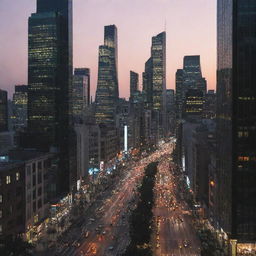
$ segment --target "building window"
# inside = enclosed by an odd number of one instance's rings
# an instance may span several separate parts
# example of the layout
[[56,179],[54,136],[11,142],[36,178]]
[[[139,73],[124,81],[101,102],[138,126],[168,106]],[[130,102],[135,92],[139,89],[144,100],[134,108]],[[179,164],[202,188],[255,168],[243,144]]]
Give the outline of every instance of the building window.
[[0,195],[0,203],[4,202],[3,201],[3,197],[4,196]]
[[6,184],[10,184],[11,182],[11,176],[6,176]]
[[19,181],[20,177],[20,173],[18,171],[16,174],[16,181]]
[[0,225],[0,234],[2,234],[3,230],[2,229],[2,225]]
[[0,210],[0,220],[2,217],[2,210]]

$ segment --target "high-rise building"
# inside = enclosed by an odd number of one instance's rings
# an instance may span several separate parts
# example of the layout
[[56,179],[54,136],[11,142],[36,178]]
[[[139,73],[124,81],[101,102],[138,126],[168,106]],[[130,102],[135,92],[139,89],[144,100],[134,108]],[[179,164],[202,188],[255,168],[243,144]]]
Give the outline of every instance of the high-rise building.
[[8,131],[8,102],[7,91],[1,90],[0,88],[0,132]]
[[255,36],[256,30],[256,1],[248,0],[218,0],[218,14],[217,29],[218,39],[217,50],[218,59],[217,74],[217,176],[217,211],[216,222],[228,235],[230,239],[231,249],[232,255],[236,255],[236,250],[248,249],[255,253],[256,229],[256,203],[255,199],[256,189],[256,117],[256,74],[255,70],[256,52],[256,40]]
[[145,64],[145,70],[143,73],[143,90],[145,98],[144,100],[145,104],[148,109],[152,109],[153,102],[152,81],[152,74],[153,76],[152,69],[152,58],[149,58]]
[[185,56],[183,62],[183,69],[178,69],[176,73],[176,94],[177,114],[177,118],[180,119],[182,118],[185,112],[185,108],[186,94],[188,90],[198,90],[202,91],[203,95],[203,97],[205,97],[207,88],[207,84],[205,79],[202,75],[200,60],[200,56],[199,55],[195,55],[193,56]]
[[72,96],[72,111],[74,120],[78,120],[83,118],[82,117],[85,113],[86,108],[89,106],[90,102],[90,70],[87,68],[76,68],[74,71],[73,81]]
[[28,93],[28,89],[27,85],[16,85],[15,88],[15,92],[13,95],[13,102],[12,100],[13,106],[13,115],[12,119],[14,128],[15,130],[26,127],[27,125],[27,111]]
[[206,92],[206,82],[205,78],[202,77],[201,67],[200,60],[200,56],[198,55],[194,55],[196,56],[185,56],[184,59],[183,68],[185,75],[184,83],[187,88],[187,90],[190,89],[198,89],[202,91],[205,96]]
[[98,75],[98,79],[95,104],[96,102],[96,108],[95,112],[96,122],[99,123],[114,124],[119,95],[118,82],[118,71],[117,38],[117,29],[115,25],[105,26],[104,33],[104,45],[99,46],[99,54]]
[[184,85],[184,70],[182,69],[178,69],[176,73],[176,106],[177,118],[180,119],[182,118],[183,107],[185,100],[186,89]]
[[131,71],[130,72],[130,101],[132,102],[134,101],[134,97],[135,95],[139,90],[139,77],[138,73]]
[[167,33],[163,32],[152,38],[151,54],[152,62],[152,77],[153,107],[154,110],[160,111],[164,114],[166,110],[166,34]]
[[60,160],[60,176],[61,174],[60,191],[69,191],[71,175],[69,172],[70,147],[69,145],[70,141],[71,109],[70,105],[72,88],[72,12],[72,0],[37,0],[37,12],[32,14],[29,20],[28,61],[28,135],[30,139],[24,139],[30,146],[41,150],[48,151],[50,147],[54,147],[56,152],[59,152]]

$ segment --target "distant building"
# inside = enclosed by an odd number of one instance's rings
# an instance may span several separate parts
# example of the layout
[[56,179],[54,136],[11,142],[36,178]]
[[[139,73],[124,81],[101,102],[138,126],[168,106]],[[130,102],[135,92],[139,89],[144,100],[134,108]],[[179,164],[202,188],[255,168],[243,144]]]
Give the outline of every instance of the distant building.
[[184,58],[183,71],[184,69],[185,78],[184,82],[187,89],[197,89],[202,91],[204,96],[206,93],[206,91],[207,87],[205,78],[202,77],[201,65],[200,60],[200,56],[198,55],[194,55],[196,56],[185,56]]
[[95,103],[96,103],[95,110],[96,123],[114,124],[115,122],[116,109],[118,101],[119,96],[118,81],[118,64],[117,33],[117,29],[115,25],[104,26],[104,45],[99,46],[99,58],[98,79]]
[[143,75],[143,90],[145,98],[144,97],[145,107],[148,109],[152,109],[153,103],[153,87],[152,80],[153,76],[152,65],[152,58],[149,58],[145,64],[145,72],[144,70],[142,77]]
[[133,103],[134,101],[135,94],[139,91],[139,77],[138,73],[131,71],[130,72],[130,102]]
[[82,181],[88,177],[88,170],[91,168],[95,168],[99,169],[100,167],[101,155],[101,135],[99,125],[90,123],[83,123],[81,124],[77,124],[75,125],[75,129],[77,136],[77,178]]
[[8,131],[8,102],[7,91],[1,90],[0,88],[0,132],[4,132]]
[[175,93],[173,89],[170,89],[166,90],[166,108],[167,128],[168,133],[173,134],[174,134],[175,130],[176,123],[175,110],[176,112],[175,99]]
[[73,117],[75,122],[82,119],[82,116],[86,114],[85,113],[86,110],[90,104],[90,70],[87,68],[76,68],[74,71],[73,79],[72,96],[72,111]]
[[119,144],[119,138],[118,129],[114,129],[114,128],[110,126],[110,127],[103,124],[100,124],[101,140],[101,161],[105,162],[105,163],[112,159],[116,157],[117,153],[120,151]]
[[162,32],[156,36],[152,37],[151,55],[152,61],[152,90],[153,106],[153,110],[157,113],[154,113],[153,117],[155,125],[155,131],[157,140],[165,135],[166,131],[166,32]]
[[13,95],[12,106],[13,104],[13,112],[12,119],[13,125],[15,130],[18,130],[27,127],[27,114],[28,94],[28,89],[27,85],[16,85],[15,88],[15,92]]
[[186,95],[189,89],[190,90],[198,90],[202,92],[203,102],[205,99],[205,97],[207,89],[207,83],[205,79],[202,75],[200,60],[200,56],[198,55],[194,55],[196,56],[185,56],[183,62],[183,69],[178,69],[176,73],[176,92],[177,118],[181,120],[184,116],[186,111],[185,106],[186,102]]

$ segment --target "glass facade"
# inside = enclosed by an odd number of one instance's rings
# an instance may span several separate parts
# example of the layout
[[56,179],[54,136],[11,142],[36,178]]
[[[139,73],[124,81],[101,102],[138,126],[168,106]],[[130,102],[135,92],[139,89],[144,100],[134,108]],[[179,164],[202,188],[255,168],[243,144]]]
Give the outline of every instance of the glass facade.
[[29,19],[28,32],[29,32],[28,45],[28,130],[30,139],[25,139],[29,145],[29,147],[33,147],[39,150],[48,151],[50,147],[54,147],[56,151],[60,153],[60,163],[59,165],[61,170],[60,185],[62,191],[69,190],[70,175],[69,170],[70,160],[71,123],[71,116],[72,110],[71,106],[72,84],[72,74],[73,70],[72,63],[73,58],[72,53],[72,0],[37,0],[37,13],[33,13]]
[[75,69],[73,79],[72,97],[72,101],[73,117],[75,121],[82,120],[83,115],[84,115],[86,110],[89,105],[90,101],[90,91],[89,87],[90,87],[89,83],[90,79],[90,70],[85,68],[78,68],[80,69]]
[[132,103],[134,100],[134,98],[139,89],[139,77],[138,73],[131,71],[130,72],[130,99]]
[[28,96],[27,92],[28,90],[27,85],[18,85],[20,86],[15,86],[15,92],[13,95],[13,116],[12,120],[14,125],[14,128],[17,129],[22,128],[27,126],[27,106]]
[[167,33],[163,32],[153,37],[152,40],[151,54],[152,62],[152,92],[153,104],[153,108],[154,110],[163,111],[165,110],[166,98],[165,100],[166,94],[166,34]]
[[117,66],[117,29],[115,25],[111,25],[109,26],[105,26],[104,45],[99,47],[99,54],[98,75],[98,79],[96,95],[96,111],[95,115],[97,123],[102,123],[115,124],[115,119],[116,111],[119,95],[118,87]]
[[218,221],[220,225],[233,239],[237,239],[238,243],[251,242],[256,242],[256,203],[255,199],[256,193],[256,98],[256,73],[254,69],[256,60],[256,1],[252,0],[218,0],[218,61],[217,84],[217,150],[218,206]]

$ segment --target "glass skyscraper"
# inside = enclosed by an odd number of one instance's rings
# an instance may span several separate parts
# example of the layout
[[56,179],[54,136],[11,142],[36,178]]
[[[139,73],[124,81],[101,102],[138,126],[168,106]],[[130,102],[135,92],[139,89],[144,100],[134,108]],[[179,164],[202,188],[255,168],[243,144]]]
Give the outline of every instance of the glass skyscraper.
[[166,109],[166,34],[167,33],[163,32],[152,38],[151,54],[152,62],[152,90],[153,108],[154,110],[163,111],[163,113]]
[[37,0],[37,12],[32,14],[29,19],[28,60],[28,127],[30,147],[34,147],[40,150],[48,151],[50,147],[54,147],[60,155],[60,167],[62,170],[62,177],[61,186],[63,190],[67,190],[69,177],[68,170],[69,148],[71,116],[71,106],[70,108],[72,81],[72,0]]
[[256,60],[256,1],[252,0],[218,0],[218,49],[217,94],[217,184],[218,198],[216,207],[217,223],[231,238],[232,250],[235,254],[236,247],[236,243],[255,243],[256,239],[256,161],[256,76],[255,68]]
[[81,120],[84,115],[86,110],[90,103],[90,70],[87,68],[76,68],[74,71],[73,81],[72,96],[72,100],[73,118],[75,122]]
[[16,85],[15,88],[15,92],[13,95],[13,102],[12,100],[13,106],[13,122],[15,130],[18,129],[22,128],[27,127],[27,113],[28,89],[27,85]]
[[183,63],[183,69],[178,69],[176,73],[176,95],[177,113],[177,117],[180,119],[184,117],[185,117],[185,107],[186,95],[188,91],[189,89],[190,91],[189,95],[194,93],[190,90],[195,90],[195,95],[199,94],[198,93],[198,90],[202,92],[203,96],[202,100],[204,100],[206,94],[207,88],[207,84],[205,79],[202,75],[200,60],[200,56],[198,55],[193,55],[191,56],[184,56]]
[[139,77],[138,73],[131,71],[130,72],[130,100],[133,104],[134,100],[134,98],[139,89]]
[[97,123],[115,124],[115,120],[116,110],[119,96],[118,83],[118,72],[117,67],[118,63],[117,48],[117,29],[115,25],[105,26],[104,41],[104,45],[99,46],[99,54],[98,75],[98,79],[96,95],[96,110],[95,115]]

